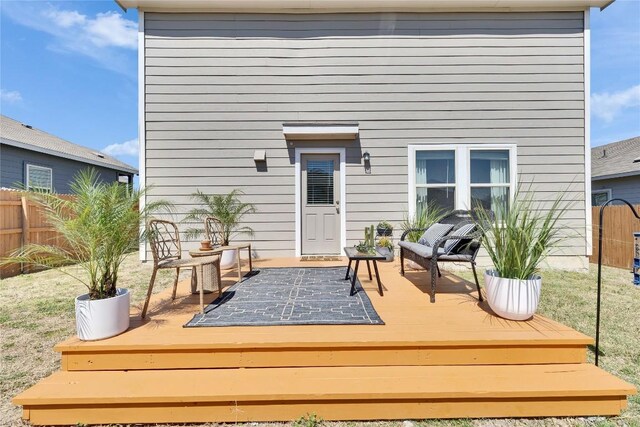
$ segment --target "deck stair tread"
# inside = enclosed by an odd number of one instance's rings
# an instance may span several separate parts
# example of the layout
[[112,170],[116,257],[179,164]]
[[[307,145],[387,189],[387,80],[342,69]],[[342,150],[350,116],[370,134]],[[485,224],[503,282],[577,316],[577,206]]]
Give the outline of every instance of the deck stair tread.
[[635,387],[592,365],[586,364],[553,365],[499,366],[409,366],[225,369],[93,372],[57,372],[16,397],[14,403],[32,408],[42,405],[134,404],[139,403],[196,402],[260,401],[369,400],[420,399],[537,398],[626,396],[635,393]]

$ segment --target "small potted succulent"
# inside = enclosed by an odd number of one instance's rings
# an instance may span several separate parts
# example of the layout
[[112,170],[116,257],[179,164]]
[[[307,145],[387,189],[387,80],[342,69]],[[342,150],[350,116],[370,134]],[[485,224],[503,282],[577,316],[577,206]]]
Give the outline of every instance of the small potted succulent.
[[377,241],[376,248],[378,252],[386,257],[385,262],[390,262],[394,260],[394,248],[393,244],[391,240],[388,236],[383,236]]
[[393,226],[388,222],[384,220],[380,222],[379,222],[377,226],[377,235],[380,236],[391,236],[393,231]]

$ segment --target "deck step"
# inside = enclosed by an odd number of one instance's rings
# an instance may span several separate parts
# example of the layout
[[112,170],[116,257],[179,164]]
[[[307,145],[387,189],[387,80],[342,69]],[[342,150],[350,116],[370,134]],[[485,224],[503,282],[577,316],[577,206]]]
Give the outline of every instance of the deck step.
[[326,420],[359,420],[479,417],[518,417],[616,415],[626,406],[626,396],[635,392],[633,386],[591,365],[585,364],[557,364],[553,365],[493,366],[412,366],[219,369],[131,371],[57,372],[16,397],[14,403],[24,406],[24,417],[33,424],[122,423],[285,421],[295,419],[307,413],[314,413]]
[[295,343],[251,348],[220,345],[211,346],[201,345],[190,347],[168,344],[140,349],[136,345],[120,349],[83,347],[80,351],[58,348],[62,355],[61,369],[71,371],[181,369],[245,368],[276,367],[383,366],[408,365],[503,365],[584,363],[586,359],[586,346],[583,340],[578,340],[553,343],[543,342],[514,343],[507,340],[498,340],[488,343],[451,342],[444,344],[424,342],[394,342],[354,345],[350,343],[317,343],[305,347]]

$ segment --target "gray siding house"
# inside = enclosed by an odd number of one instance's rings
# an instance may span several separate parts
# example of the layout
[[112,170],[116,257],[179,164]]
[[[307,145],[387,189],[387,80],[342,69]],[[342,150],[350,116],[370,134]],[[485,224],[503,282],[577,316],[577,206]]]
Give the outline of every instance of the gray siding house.
[[612,198],[622,198],[633,204],[640,204],[640,136],[597,147],[592,149],[592,205],[597,206]]
[[[210,193],[224,193],[239,187],[258,210],[246,220],[256,230],[252,246],[260,257],[280,257],[313,254],[341,254],[341,247],[362,241],[364,227],[388,219],[395,227],[395,239],[399,239],[402,218],[428,203],[463,210],[478,201],[490,206],[493,197],[511,198],[520,184],[532,190],[543,204],[562,192],[575,201],[561,225],[576,231],[551,261],[568,268],[584,268],[591,248],[589,106],[589,7],[605,7],[609,0],[414,0],[381,2],[373,0],[320,1],[265,0],[260,2],[244,0],[187,1],[119,0],[122,8],[139,8],[140,101],[141,183],[155,186],[149,197],[171,198],[183,213],[193,206],[189,195],[197,189]],[[193,241],[184,245],[185,250],[198,244]]]
[[79,171],[91,167],[97,171],[103,181],[133,184],[133,175],[138,173],[137,169],[112,157],[83,146],[77,145],[17,121],[5,116],[0,116],[0,186],[5,188],[26,187],[33,189],[53,191],[64,194],[70,192],[69,185],[73,178]]

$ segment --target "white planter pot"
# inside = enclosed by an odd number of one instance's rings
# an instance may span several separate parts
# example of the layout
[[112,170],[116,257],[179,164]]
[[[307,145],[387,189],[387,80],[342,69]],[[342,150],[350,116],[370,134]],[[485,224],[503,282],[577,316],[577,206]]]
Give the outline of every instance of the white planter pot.
[[226,269],[235,268],[237,261],[237,250],[234,249],[230,250],[226,250],[222,252],[220,262],[220,269]]
[[77,334],[80,340],[87,341],[98,340],[108,338],[119,334],[127,330],[129,326],[130,300],[130,292],[126,289],[118,288],[115,297],[99,300],[90,300],[87,293],[76,298],[75,303]]
[[386,247],[376,246],[377,251],[382,255],[385,256],[385,260],[382,262],[392,262],[394,259],[394,252],[388,248]]
[[526,320],[532,317],[537,310],[540,298],[541,288],[541,277],[537,275],[526,280],[502,278],[497,276],[496,270],[487,270],[485,273],[485,284],[487,297],[487,301],[490,307],[498,316],[512,320]]

